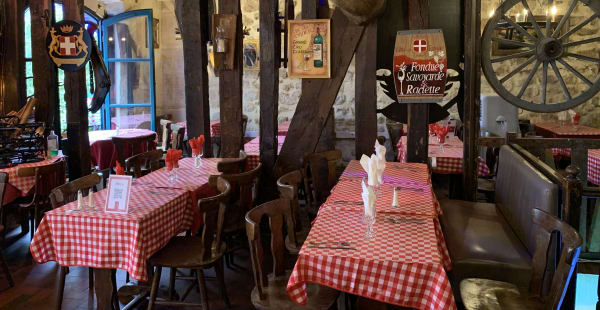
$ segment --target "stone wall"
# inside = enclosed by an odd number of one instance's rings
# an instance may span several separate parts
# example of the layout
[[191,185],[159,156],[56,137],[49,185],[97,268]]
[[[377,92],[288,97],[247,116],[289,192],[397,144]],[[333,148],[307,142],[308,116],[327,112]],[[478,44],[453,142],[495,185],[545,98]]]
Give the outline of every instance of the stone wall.
[[[595,127],[600,127],[600,96],[597,95],[573,110],[581,114],[581,123]],[[590,80],[595,81],[598,75],[599,69],[597,64],[569,57],[566,61]],[[573,96],[586,89],[587,85],[559,64],[559,70]],[[564,97],[557,79],[549,65],[547,98],[550,102],[563,101]],[[516,95],[534,66],[532,64],[503,84]],[[569,37],[569,42],[590,38],[597,33],[600,24],[596,20]],[[579,3],[568,22],[568,29],[572,28],[591,15],[591,10]],[[570,52],[596,58],[600,55],[597,42],[568,48]],[[556,120],[559,113],[535,113],[519,109],[519,118],[529,119],[533,122],[545,120]],[[494,66],[498,76],[502,77],[513,70],[520,64],[524,62],[526,58],[504,61]],[[541,88],[541,65],[536,75],[525,93],[523,98],[540,98]],[[482,0],[482,32],[491,13],[500,3],[496,0]],[[545,1],[527,1],[535,16],[545,16],[546,12]],[[567,10],[571,0],[556,0],[557,16],[562,16]],[[491,95],[496,94],[482,74],[481,95]],[[513,8],[510,15],[522,14],[523,8],[520,4]]]

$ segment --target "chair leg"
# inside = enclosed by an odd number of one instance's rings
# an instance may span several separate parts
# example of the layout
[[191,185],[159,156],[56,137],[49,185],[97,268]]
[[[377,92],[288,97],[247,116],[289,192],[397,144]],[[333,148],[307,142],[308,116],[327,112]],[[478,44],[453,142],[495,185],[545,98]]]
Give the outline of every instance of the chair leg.
[[170,270],[169,286],[169,290],[168,294],[169,296],[169,300],[173,300],[175,287],[174,289],[174,287],[176,274],[176,268],[171,267]]
[[202,269],[198,269],[196,272],[200,289],[201,301],[202,309],[204,310],[208,310],[207,290],[206,287],[204,275]]
[[59,276],[57,280],[57,287],[56,285],[57,292],[56,296],[57,300],[56,299],[55,309],[59,310],[62,308],[63,292],[64,294],[65,279],[66,275],[68,272],[67,268],[61,266],[59,270]]
[[14,286],[14,282],[12,278],[6,262],[3,256],[1,250],[0,252],[0,266],[2,269],[9,283],[9,286],[12,287]]
[[160,281],[162,268],[161,266],[157,266],[155,271],[149,300],[147,309],[150,310],[153,308],[157,295]]
[[[118,293],[116,277],[116,269],[112,269],[111,272],[111,280],[113,288],[112,296],[113,306],[114,309],[120,309],[120,306],[118,297]],[[91,267],[90,270],[92,270]]]
[[126,271],[126,279],[125,283],[129,283],[130,279],[130,276],[128,271]]
[[231,308],[231,306],[227,293],[224,278],[224,269],[223,258],[222,258],[216,263],[215,267],[216,275],[218,283],[220,288],[221,294],[221,296],[227,308]]
[[35,227],[36,213],[37,213],[35,207],[33,210],[33,213],[30,218],[30,240],[32,240],[34,236],[35,231]]
[[93,268],[88,268],[88,284],[91,292],[94,286]]

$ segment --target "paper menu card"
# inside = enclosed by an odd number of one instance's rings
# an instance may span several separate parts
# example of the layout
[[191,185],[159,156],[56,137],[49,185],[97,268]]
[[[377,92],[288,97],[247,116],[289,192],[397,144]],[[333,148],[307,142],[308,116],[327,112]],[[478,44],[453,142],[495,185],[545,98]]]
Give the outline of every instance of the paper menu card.
[[110,175],[108,182],[108,192],[104,211],[110,213],[114,213],[127,214],[128,210],[132,183],[133,177],[124,175]]

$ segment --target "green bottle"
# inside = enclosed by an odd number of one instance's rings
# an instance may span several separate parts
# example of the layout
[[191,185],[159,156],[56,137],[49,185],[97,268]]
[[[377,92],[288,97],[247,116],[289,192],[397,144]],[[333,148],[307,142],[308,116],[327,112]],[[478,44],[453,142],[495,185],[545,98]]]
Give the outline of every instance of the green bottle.
[[317,27],[317,32],[314,38],[313,43],[313,51],[314,67],[323,67],[323,37],[321,36],[319,27]]

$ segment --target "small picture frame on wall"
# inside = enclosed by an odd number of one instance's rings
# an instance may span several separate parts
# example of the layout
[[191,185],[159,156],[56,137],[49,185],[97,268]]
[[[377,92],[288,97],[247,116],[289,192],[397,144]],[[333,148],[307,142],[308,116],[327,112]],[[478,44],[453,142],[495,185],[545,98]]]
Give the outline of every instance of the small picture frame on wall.
[[249,39],[248,40],[244,40],[243,45],[243,64],[244,70],[260,70],[259,47],[259,40]]
[[330,19],[313,19],[311,20],[288,20],[288,39],[288,76],[292,78],[330,78]]

